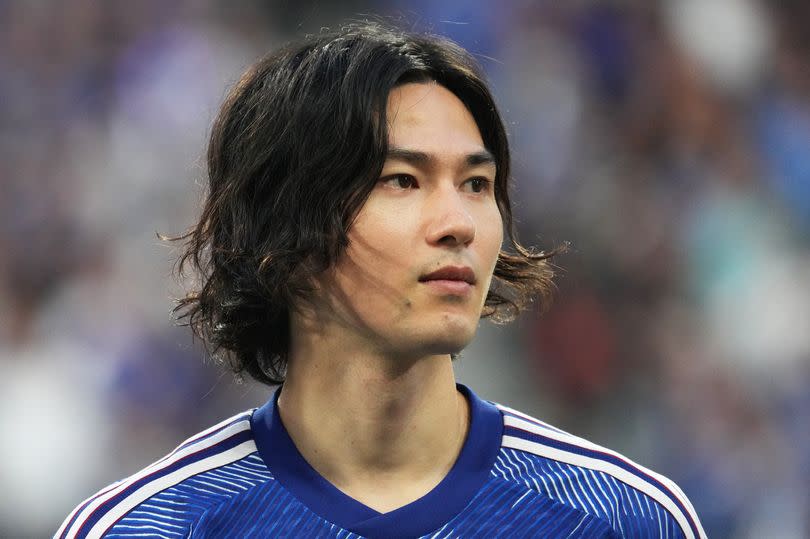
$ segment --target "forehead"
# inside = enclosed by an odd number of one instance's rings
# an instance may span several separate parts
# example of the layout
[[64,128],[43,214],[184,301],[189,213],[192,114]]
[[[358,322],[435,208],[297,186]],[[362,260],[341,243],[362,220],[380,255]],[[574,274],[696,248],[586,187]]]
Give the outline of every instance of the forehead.
[[389,145],[432,153],[448,155],[465,155],[485,150],[484,144],[478,127],[473,116],[459,98],[446,88],[434,82],[410,83],[393,88],[389,96],[387,106],[387,118]]

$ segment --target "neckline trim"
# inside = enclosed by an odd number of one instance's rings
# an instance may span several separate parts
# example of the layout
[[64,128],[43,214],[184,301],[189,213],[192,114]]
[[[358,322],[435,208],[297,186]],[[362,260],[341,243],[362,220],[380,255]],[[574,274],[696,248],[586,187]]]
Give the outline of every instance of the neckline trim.
[[444,525],[465,507],[487,480],[498,453],[504,428],[501,412],[494,404],[479,398],[468,388],[460,383],[455,385],[468,401],[470,410],[470,424],[467,436],[457,459],[449,472],[436,487],[422,497],[402,507],[386,513],[381,513],[350,497],[331,484],[312,468],[299,452],[283,424],[278,411],[277,401],[282,388],[277,389],[271,399],[251,415],[251,427],[260,457],[279,483],[318,516],[345,529],[367,537],[405,538],[424,535]]

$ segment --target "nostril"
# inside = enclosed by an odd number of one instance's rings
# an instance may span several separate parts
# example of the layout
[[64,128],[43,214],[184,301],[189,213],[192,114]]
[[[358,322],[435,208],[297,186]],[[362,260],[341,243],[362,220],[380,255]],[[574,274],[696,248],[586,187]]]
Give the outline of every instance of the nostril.
[[455,236],[451,235],[447,235],[439,239],[440,243],[457,243],[457,240]]

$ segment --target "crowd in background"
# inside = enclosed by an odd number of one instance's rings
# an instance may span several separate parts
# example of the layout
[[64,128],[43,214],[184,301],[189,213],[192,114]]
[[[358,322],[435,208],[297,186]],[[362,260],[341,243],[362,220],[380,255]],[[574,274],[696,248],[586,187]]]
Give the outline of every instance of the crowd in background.
[[169,313],[184,284],[171,277],[177,247],[156,234],[178,235],[194,222],[203,195],[205,138],[219,103],[244,69],[265,52],[304,32],[376,14],[410,28],[448,35],[476,55],[490,78],[513,144],[515,212],[522,243],[547,249],[570,241],[569,253],[558,257],[557,299],[547,313],[529,312],[509,327],[482,326],[478,339],[458,360],[459,377],[488,399],[504,402],[616,450],[676,480],[691,498],[711,538],[798,538],[810,536],[810,33],[810,5],[800,0],[760,3],[750,0],[607,1],[367,0],[319,2],[192,0],[169,2],[3,0],[0,8],[0,537],[49,536],[72,507],[101,486],[134,472],[214,421],[264,402],[271,389],[236,381],[212,362],[186,328],[174,327]]

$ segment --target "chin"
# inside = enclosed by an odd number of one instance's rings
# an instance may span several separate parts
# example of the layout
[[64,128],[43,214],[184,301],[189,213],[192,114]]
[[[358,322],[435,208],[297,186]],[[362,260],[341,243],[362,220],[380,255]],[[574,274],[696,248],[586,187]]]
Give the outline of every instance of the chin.
[[459,353],[471,342],[475,335],[477,324],[467,320],[461,320],[450,318],[441,321],[432,326],[427,328],[421,339],[431,355]]

